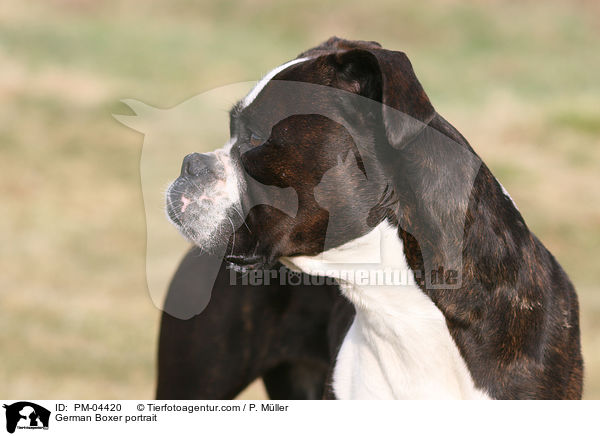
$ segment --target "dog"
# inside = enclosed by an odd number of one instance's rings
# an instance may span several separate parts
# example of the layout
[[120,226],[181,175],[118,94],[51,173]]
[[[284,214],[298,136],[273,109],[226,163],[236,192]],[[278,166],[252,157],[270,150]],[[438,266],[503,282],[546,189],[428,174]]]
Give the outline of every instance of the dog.
[[[460,133],[435,110],[404,53],[384,49],[376,42],[344,40],[334,37],[270,72],[230,113],[230,142],[215,152],[185,156],[180,173],[167,192],[167,213],[180,232],[206,253],[225,253],[225,261],[239,272],[269,268],[277,262],[307,274],[337,278],[340,291],[356,311],[335,358],[327,384],[333,397],[341,399],[418,399],[422,398],[505,399],[581,399],[583,374],[577,297],[570,280],[552,255],[529,230],[514,202]],[[382,271],[409,272],[407,281],[381,284],[363,278]],[[223,231],[228,221],[232,231]]]

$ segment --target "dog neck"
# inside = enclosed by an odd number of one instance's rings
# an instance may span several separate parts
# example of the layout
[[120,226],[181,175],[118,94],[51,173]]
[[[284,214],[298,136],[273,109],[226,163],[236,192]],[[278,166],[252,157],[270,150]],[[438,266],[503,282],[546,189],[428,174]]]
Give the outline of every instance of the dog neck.
[[[398,229],[383,222],[366,235],[314,257],[301,256],[282,260],[287,264],[310,274],[332,276],[338,279],[343,294],[352,302],[356,309],[356,317],[340,348],[334,373],[334,392],[339,399],[362,398],[396,399],[407,398],[486,398],[485,394],[477,389],[463,360],[447,329],[444,316],[416,284],[403,252],[403,245],[398,235]],[[360,263],[350,263],[360,258]]]

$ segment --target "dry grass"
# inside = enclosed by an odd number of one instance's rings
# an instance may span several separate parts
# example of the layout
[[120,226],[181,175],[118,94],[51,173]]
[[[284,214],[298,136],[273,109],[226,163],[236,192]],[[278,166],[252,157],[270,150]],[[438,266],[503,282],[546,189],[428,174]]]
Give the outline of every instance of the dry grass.
[[[0,9],[0,190],[1,200],[0,231],[0,344],[4,353],[0,363],[0,398],[149,398],[153,393],[156,339],[159,314],[149,298],[145,280],[145,221],[139,174],[142,136],[118,124],[109,114],[128,110],[117,101],[130,96],[160,107],[170,107],[202,91],[229,83],[259,78],[262,73],[333,34],[350,38],[378,40],[388,47],[407,51],[436,108],[462,131],[514,197],[529,225],[559,259],[577,286],[581,303],[587,398],[600,398],[600,273],[596,260],[600,251],[600,112],[597,105],[600,95],[599,9],[594,2],[414,2],[350,0],[342,7],[331,1],[263,1],[194,3],[183,0],[141,2],[53,0],[4,3]],[[244,394],[248,398],[265,395],[259,383]]]

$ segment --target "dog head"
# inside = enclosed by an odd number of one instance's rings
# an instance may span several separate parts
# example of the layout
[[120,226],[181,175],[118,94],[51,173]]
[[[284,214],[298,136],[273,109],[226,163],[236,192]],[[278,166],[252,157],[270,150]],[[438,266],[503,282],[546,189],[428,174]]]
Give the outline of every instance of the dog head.
[[[167,211],[170,218],[183,234],[195,244],[207,250],[227,244],[228,261],[245,268],[263,267],[282,257],[315,255],[364,235],[393,212],[390,167],[394,166],[400,150],[418,136],[436,114],[404,53],[382,49],[378,43],[331,39],[269,73],[230,113],[230,141],[216,152],[187,155],[183,161],[180,174],[167,191]],[[335,215],[335,226],[330,222]]]

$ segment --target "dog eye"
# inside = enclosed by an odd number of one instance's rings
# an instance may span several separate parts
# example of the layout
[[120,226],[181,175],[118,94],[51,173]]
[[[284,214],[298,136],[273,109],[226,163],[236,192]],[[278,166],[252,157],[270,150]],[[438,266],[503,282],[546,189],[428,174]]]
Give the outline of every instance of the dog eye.
[[251,133],[249,140],[249,141],[252,146],[259,146],[263,144],[264,142],[264,140],[260,137],[254,133]]

